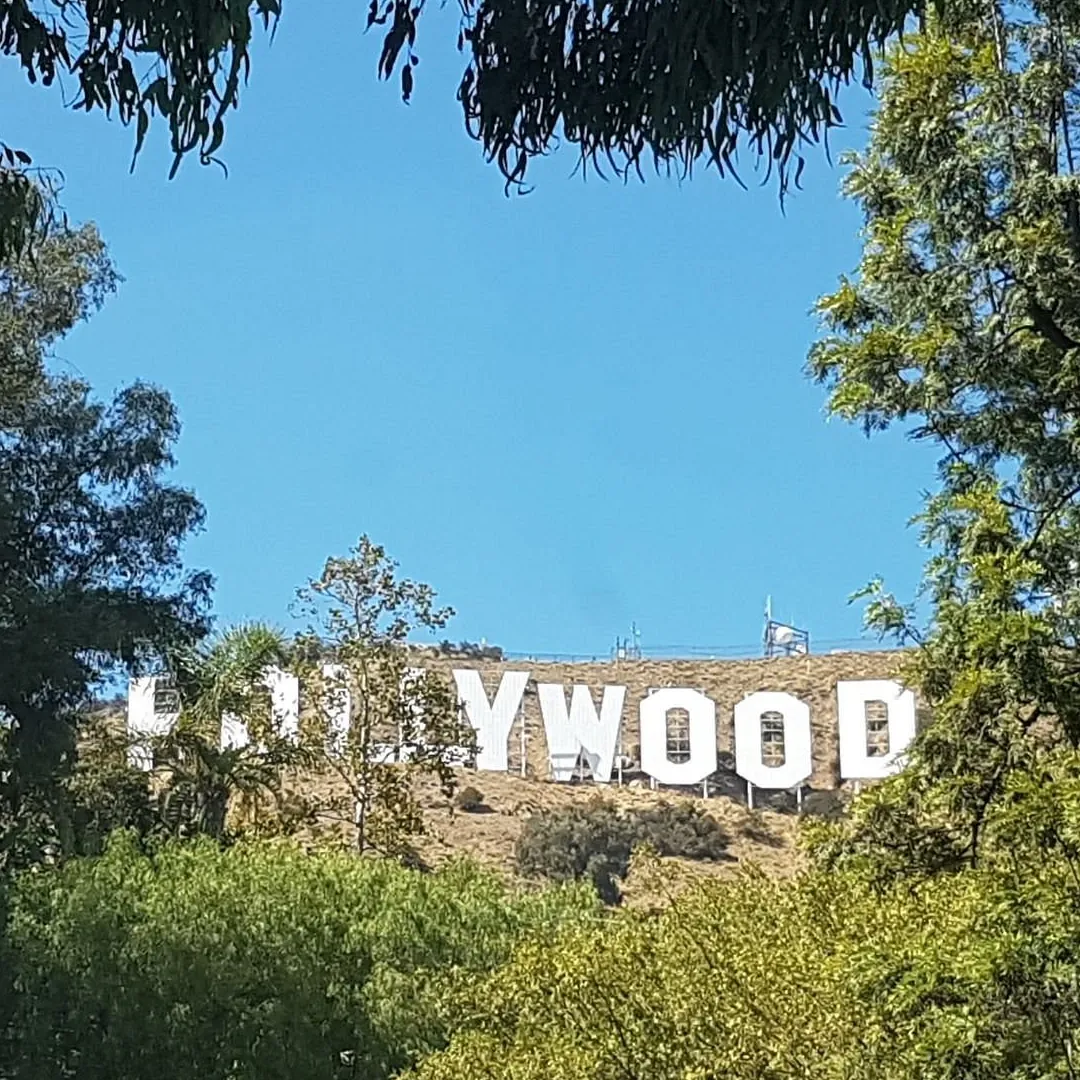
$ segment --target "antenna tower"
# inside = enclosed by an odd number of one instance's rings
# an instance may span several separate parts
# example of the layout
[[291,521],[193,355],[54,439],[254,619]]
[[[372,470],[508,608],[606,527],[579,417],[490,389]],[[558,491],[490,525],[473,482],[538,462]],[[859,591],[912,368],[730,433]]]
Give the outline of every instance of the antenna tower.
[[617,637],[612,652],[613,659],[617,660],[636,659],[641,659],[642,655],[640,640],[641,635],[636,623],[632,623],[630,636],[626,638]]
[[809,653],[809,631],[796,628],[789,624],[773,619],[771,597],[768,597],[766,603],[763,643],[764,656],[768,658],[787,656],[805,655]]

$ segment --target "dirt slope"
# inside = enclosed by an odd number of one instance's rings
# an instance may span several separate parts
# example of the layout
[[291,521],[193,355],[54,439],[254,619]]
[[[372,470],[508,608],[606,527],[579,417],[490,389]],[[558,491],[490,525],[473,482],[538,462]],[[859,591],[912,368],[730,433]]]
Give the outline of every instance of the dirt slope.
[[[420,793],[428,834],[419,840],[415,847],[428,864],[435,865],[455,856],[466,855],[512,876],[515,844],[527,817],[539,811],[602,797],[621,807],[643,807],[675,799],[672,794],[612,785],[601,787],[592,783],[570,784],[524,779],[507,774],[464,772],[459,784],[476,787],[484,797],[484,808],[477,812],[449,811],[447,802],[435,787],[423,787]],[[694,799],[719,821],[730,839],[728,861],[713,863],[668,860],[683,878],[703,875],[731,877],[741,865],[752,862],[771,875],[784,876],[794,873],[800,861],[795,846],[798,817],[765,810],[752,811],[728,798]]]

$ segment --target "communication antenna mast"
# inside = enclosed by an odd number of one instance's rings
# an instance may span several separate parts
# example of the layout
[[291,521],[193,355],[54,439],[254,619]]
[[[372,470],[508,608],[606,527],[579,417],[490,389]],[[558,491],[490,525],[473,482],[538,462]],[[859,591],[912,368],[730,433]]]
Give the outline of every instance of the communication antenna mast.
[[611,654],[614,660],[641,659],[642,653],[640,641],[640,631],[635,623],[631,623],[631,632],[628,638],[617,638]]
[[775,620],[772,615],[771,596],[766,599],[765,624],[763,643],[764,655],[768,658],[784,656],[805,655],[809,653],[809,632],[795,627],[789,624]]

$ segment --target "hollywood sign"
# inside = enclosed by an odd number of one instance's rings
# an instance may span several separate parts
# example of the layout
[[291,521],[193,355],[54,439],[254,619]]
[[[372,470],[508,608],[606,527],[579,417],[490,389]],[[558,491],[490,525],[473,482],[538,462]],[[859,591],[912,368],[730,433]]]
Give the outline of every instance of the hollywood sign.
[[[716,703],[700,690],[678,686],[651,690],[639,703],[640,769],[660,785],[696,786],[718,771]],[[788,692],[760,691],[745,696],[733,709],[734,771],[750,785],[771,790],[798,788],[812,775],[812,720],[808,704]],[[916,730],[915,696],[894,680],[838,680],[836,691],[840,779],[845,780],[879,779],[897,771]],[[609,783],[618,760],[627,688],[619,685],[604,685],[598,710],[589,685],[573,684],[568,700],[565,684],[539,682],[536,687],[552,778],[568,782],[583,759],[596,782]],[[453,675],[463,711],[477,735],[476,768],[504,773],[509,770],[508,744],[511,730],[522,709],[529,671],[505,670],[493,699],[487,694],[479,670],[455,668]],[[177,714],[156,706],[157,679],[133,680],[129,693],[128,726],[135,739],[167,733]],[[274,668],[267,675],[275,721],[282,735],[296,734],[299,727],[299,684],[296,676]],[[676,709],[686,716],[684,740],[676,759],[669,755],[669,716]],[[248,735],[242,723],[228,715],[222,721],[222,745],[245,745]],[[351,705],[347,691],[339,691],[329,722],[340,733],[348,725]],[[765,761],[762,734],[765,721],[781,736],[782,760]],[[887,740],[869,738],[871,706],[878,717],[887,711]],[[394,746],[382,748],[387,759],[393,759]],[[328,665],[326,675],[337,676],[340,670]]]

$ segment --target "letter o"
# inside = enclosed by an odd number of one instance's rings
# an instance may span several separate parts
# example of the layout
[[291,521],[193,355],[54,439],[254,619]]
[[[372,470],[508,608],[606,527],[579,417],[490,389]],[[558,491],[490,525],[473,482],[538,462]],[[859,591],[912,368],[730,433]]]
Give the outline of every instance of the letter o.
[[[756,787],[775,790],[791,788],[808,778],[812,772],[812,743],[809,706],[789,693],[764,691],[751,694],[735,705],[734,725],[736,773]],[[784,764],[777,766],[766,765],[762,758],[762,716],[769,712],[779,713],[783,719]]]
[[[716,727],[716,703],[698,691],[687,688],[660,689],[641,700],[639,712],[642,770],[660,783],[675,786],[692,786],[712,775],[717,768]],[[667,714],[674,709],[685,709],[689,718],[690,758],[684,762],[672,762],[667,755]]]

